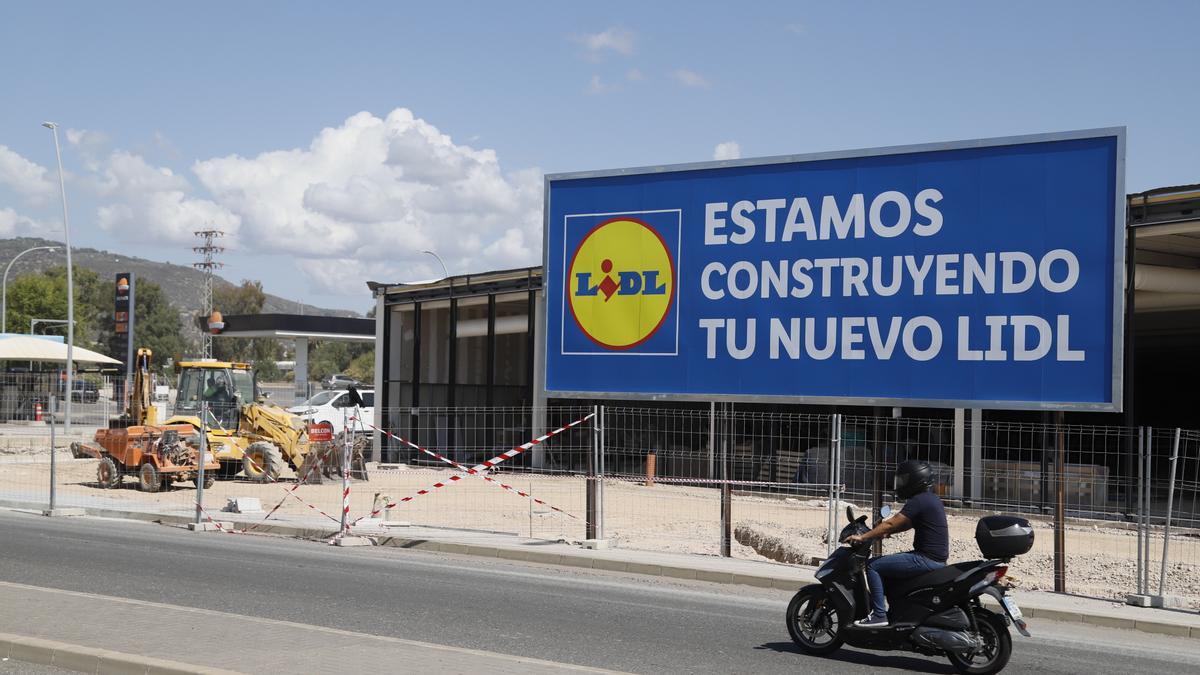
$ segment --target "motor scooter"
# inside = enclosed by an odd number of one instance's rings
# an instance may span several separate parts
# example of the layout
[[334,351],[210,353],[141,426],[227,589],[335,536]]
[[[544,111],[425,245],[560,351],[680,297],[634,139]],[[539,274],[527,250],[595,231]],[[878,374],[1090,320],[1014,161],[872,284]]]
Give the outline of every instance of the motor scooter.
[[[1011,622],[1024,637],[1030,635],[1018,604],[1008,595],[1009,585],[1005,581],[1010,560],[1032,549],[1034,533],[1027,519],[1000,515],[981,517],[976,530],[976,540],[985,559],[951,564],[909,579],[888,581],[885,586],[890,622],[887,626],[861,627],[853,623],[869,615],[870,603],[866,566],[871,556],[871,543],[849,544],[848,537],[868,533],[867,515],[855,517],[853,507],[846,507],[847,524],[839,534],[840,547],[820,566],[815,575],[818,583],[801,588],[788,605],[786,618],[789,635],[804,653],[828,656],[844,644],[871,650],[904,650],[932,656],[945,656],[958,672],[976,675],[989,675],[1003,670],[1011,657],[1012,642],[1008,627]],[[980,599],[986,594],[996,599],[1001,612],[984,607]],[[886,519],[892,510],[885,506],[880,515]]]

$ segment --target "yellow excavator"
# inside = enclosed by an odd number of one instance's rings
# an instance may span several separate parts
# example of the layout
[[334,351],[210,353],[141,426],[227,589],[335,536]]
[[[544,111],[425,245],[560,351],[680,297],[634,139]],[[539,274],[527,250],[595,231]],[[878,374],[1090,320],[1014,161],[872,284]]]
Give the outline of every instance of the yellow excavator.
[[299,473],[310,448],[305,425],[300,418],[278,406],[259,399],[254,371],[247,363],[210,360],[182,361],[176,366],[179,377],[173,416],[165,424],[187,424],[201,430],[201,414],[206,415],[208,445],[220,464],[220,478],[231,478],[241,471],[249,479],[263,482],[276,480],[286,465]]

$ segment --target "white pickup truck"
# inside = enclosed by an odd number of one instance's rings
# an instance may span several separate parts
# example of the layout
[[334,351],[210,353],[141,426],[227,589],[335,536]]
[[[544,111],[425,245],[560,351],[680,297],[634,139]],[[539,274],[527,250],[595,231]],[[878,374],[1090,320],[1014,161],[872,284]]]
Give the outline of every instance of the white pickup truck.
[[328,390],[319,392],[303,403],[289,408],[288,411],[299,416],[308,424],[328,423],[333,429],[333,434],[341,434],[346,428],[343,423],[349,418],[357,417],[358,421],[350,420],[348,426],[356,433],[367,433],[372,430],[370,426],[374,419],[374,391],[369,389],[358,390],[365,406],[356,412],[350,405],[348,390]]

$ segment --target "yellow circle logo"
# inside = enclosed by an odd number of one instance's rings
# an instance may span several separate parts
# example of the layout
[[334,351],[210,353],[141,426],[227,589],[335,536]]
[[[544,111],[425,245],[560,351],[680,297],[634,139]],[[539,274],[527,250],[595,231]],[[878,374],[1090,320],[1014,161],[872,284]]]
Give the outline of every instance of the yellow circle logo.
[[643,222],[627,217],[620,217],[598,225],[585,236],[575,251],[568,268],[567,288],[570,310],[581,331],[596,344],[611,350],[626,350],[645,342],[661,327],[670,310],[674,294],[675,268],[667,245],[659,233]]

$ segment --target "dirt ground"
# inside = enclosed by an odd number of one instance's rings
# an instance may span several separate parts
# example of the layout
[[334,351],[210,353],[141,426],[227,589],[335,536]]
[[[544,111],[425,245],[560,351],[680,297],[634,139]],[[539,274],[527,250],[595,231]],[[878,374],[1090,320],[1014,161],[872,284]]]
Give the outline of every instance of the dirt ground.
[[[367,481],[353,481],[351,500],[352,518],[369,515],[376,494],[398,503],[388,517],[418,525],[503,532],[554,540],[578,541],[585,537],[586,480],[582,477],[497,472],[491,484],[478,477],[449,480],[457,471],[415,467],[408,470],[372,471]],[[603,483],[604,536],[625,548],[711,555],[720,554],[720,493],[714,488],[608,480]],[[1071,521],[1066,536],[1068,592],[1118,599],[1135,588],[1137,532],[1104,521]],[[734,526],[761,539],[772,538],[799,556],[824,556],[828,513],[823,500],[767,495],[735,494],[732,509]],[[60,452],[57,498],[63,506],[102,506],[152,511],[186,511],[194,508],[196,491],[192,483],[180,483],[170,491],[150,494],[137,491],[135,478],[128,476],[122,488],[107,490],[97,487],[94,460],[78,460]],[[317,509],[335,519],[341,508],[340,481],[297,486],[290,472],[277,484],[258,484],[239,479],[218,482],[205,492],[205,508],[216,517],[231,497],[258,497],[267,512],[279,504],[278,515],[321,519]],[[31,500],[46,499],[50,467],[46,456],[25,455],[0,462],[0,498]],[[1190,597],[1191,606],[1200,607],[1200,537],[1189,531],[1172,537],[1167,593]],[[1011,572],[1028,589],[1053,589],[1053,530],[1050,522],[1035,519],[1035,549],[1011,563]],[[977,516],[950,516],[953,561],[980,557],[973,539]],[[732,554],[742,559],[764,559],[754,548],[734,542]],[[907,550],[910,533],[885,542],[886,552]],[[518,489],[557,508],[558,512],[517,494]],[[1161,536],[1151,546],[1154,561],[1161,555]],[[1153,562],[1151,578],[1157,588],[1158,563]],[[837,530],[844,526],[844,515],[838,513]]]

